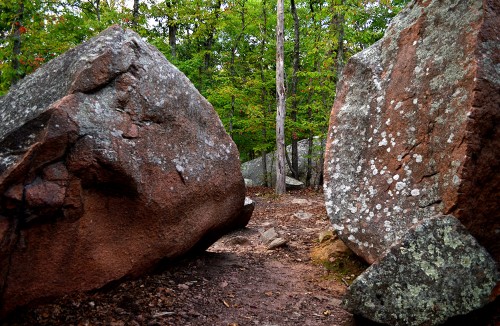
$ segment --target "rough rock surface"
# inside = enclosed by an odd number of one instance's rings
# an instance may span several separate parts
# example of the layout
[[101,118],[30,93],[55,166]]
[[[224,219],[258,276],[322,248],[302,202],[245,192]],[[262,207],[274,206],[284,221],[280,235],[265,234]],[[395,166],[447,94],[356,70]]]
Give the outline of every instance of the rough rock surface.
[[[262,166],[263,158],[257,158],[250,161],[244,162],[241,166],[242,173],[244,178],[251,181],[247,181],[249,186],[265,186]],[[316,137],[314,141],[311,165],[312,165],[311,184],[316,185],[321,183],[320,173],[322,169],[322,156],[321,144]],[[299,170],[299,181],[306,183],[308,144],[308,140],[306,139],[298,142]],[[266,159],[267,169],[269,176],[274,184],[276,177],[276,159],[275,152],[267,154]],[[293,175],[289,168],[288,164],[286,164],[286,173],[289,177]],[[291,160],[291,144],[287,148],[287,152]]]
[[213,108],[195,89],[185,76],[167,61],[162,54],[133,32],[113,26],[94,38],[50,62],[20,83],[0,100],[0,313],[43,297],[59,296],[70,292],[98,288],[112,281],[143,273],[161,260],[175,257],[194,249],[205,248],[230,229],[246,225],[251,213],[251,206],[241,215],[244,208],[245,190],[236,147],[225,131]]
[[344,306],[353,313],[362,315],[378,322],[390,325],[436,325],[455,315],[464,314],[481,307],[487,303],[492,290],[499,278],[495,262],[491,257],[466,230],[457,219],[451,216],[440,216],[426,221],[409,231],[400,243],[392,247],[388,253],[381,260],[374,264],[353,282],[344,300]]
[[496,260],[500,261],[500,160],[500,15],[500,2],[493,0],[441,1],[437,0],[419,1],[412,2],[395,18],[383,38],[373,46],[352,57],[343,72],[332,113],[325,157],[325,195],[328,214],[340,237],[358,254],[369,262],[375,262],[394,243],[401,239],[409,228],[438,213],[451,214],[459,219]]

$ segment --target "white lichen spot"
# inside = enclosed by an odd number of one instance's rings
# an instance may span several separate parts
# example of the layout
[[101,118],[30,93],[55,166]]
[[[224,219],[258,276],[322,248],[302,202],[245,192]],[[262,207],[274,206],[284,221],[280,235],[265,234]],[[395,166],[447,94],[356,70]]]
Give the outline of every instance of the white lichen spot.
[[386,138],[383,138],[378,144],[379,148],[381,146],[385,146],[389,143],[388,142]]
[[420,194],[420,190],[418,189],[412,189],[411,191],[411,195],[415,197],[415,196],[419,196]]
[[335,230],[338,231],[342,231],[346,228],[342,225],[334,224],[332,225]]
[[415,158],[415,160],[417,163],[421,163],[423,159],[422,155],[418,154],[413,154],[413,158]]
[[452,143],[453,141],[454,135],[452,132],[447,140],[447,143]]
[[180,166],[182,165],[176,164],[176,170],[181,173],[184,172],[184,167]]
[[378,204],[374,207],[378,210],[380,210],[382,208],[381,204]]
[[399,180],[400,176],[397,174],[396,174],[391,178],[394,178],[392,179],[396,181]]
[[469,268],[471,265],[471,261],[470,257],[466,256],[463,256],[461,259],[461,265],[465,267],[465,268]]
[[379,174],[378,173],[378,171],[376,168],[372,170],[372,174],[375,175]]
[[353,233],[357,233],[359,230],[360,229],[351,225],[347,225],[349,226],[347,227],[349,232]]

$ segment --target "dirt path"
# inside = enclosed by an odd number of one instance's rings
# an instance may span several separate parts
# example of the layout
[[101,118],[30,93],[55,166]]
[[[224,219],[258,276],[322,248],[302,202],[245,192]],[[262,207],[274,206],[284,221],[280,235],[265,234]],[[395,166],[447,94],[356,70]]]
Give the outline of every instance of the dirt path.
[[[175,266],[169,266],[157,273],[137,280],[129,281],[91,293],[63,298],[54,303],[42,305],[34,309],[20,311],[4,325],[236,325],[356,325],[354,318],[340,307],[340,298],[351,276],[349,266],[337,263],[325,243],[319,244],[318,234],[331,228],[327,219],[322,194],[309,190],[298,191],[276,198],[270,189],[252,188],[248,193],[256,202],[256,209],[248,227],[228,235],[221,239],[205,253],[179,261]],[[287,241],[286,245],[269,251],[261,240],[261,232],[273,227]],[[327,267],[342,267],[341,271],[329,270],[322,265],[311,261],[311,251],[314,247],[325,256]]]

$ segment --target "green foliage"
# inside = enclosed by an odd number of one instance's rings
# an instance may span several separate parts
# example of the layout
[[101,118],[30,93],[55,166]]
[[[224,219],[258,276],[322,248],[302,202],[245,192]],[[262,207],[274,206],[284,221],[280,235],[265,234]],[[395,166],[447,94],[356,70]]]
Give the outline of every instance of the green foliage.
[[[264,151],[272,151],[275,145],[274,127],[276,106],[275,75],[275,55],[276,1],[270,0],[140,0],[138,21],[134,25],[132,9],[125,7],[123,0],[54,0],[50,1],[4,0],[0,4],[0,95],[6,93],[15,80],[34,71],[44,63],[91,37],[113,24],[132,28],[156,47],[187,76],[216,109],[224,125],[238,146],[243,161],[257,157]],[[287,140],[300,139],[315,135],[325,135],[340,69],[350,56],[372,44],[381,37],[391,18],[406,4],[407,0],[295,0],[300,27],[300,67],[297,90],[297,120],[286,119]],[[285,0],[285,65],[288,90],[292,78],[293,36],[293,22],[289,2]],[[15,27],[22,32],[20,38],[21,52],[14,51]],[[287,102],[289,106],[293,98],[289,96]],[[20,67],[14,69],[16,59]]]

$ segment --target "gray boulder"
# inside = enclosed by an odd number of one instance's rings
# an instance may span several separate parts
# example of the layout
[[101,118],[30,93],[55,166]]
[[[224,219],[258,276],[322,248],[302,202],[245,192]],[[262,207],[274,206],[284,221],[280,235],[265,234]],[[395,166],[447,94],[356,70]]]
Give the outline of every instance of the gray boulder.
[[380,261],[375,263],[352,283],[344,300],[344,307],[350,311],[380,323],[405,326],[414,325],[438,325],[453,316],[465,314],[483,306],[490,301],[493,288],[499,280],[495,262],[491,257],[466,230],[457,219],[451,216],[437,216],[416,226],[407,233],[400,243],[393,246]]
[[[251,180],[251,186],[265,186],[262,164],[262,157],[246,162],[241,165],[241,170],[245,179]],[[319,138],[315,137],[313,142],[312,163],[311,185],[320,185],[323,165],[322,166],[324,142],[320,142]],[[299,179],[302,183],[306,183],[308,144],[308,140],[306,139],[298,142],[299,170]],[[268,179],[271,180],[271,184],[274,185],[276,178],[276,152],[268,153],[266,157],[268,175]],[[287,163],[286,166],[286,174],[291,177],[292,174]],[[285,148],[291,160],[291,147],[290,145]]]

